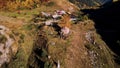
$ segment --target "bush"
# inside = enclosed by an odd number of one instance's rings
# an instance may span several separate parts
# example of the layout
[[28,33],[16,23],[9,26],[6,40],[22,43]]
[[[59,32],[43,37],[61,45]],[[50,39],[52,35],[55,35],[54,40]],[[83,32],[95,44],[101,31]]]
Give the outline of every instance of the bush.
[[120,41],[118,40],[117,42],[120,47]]
[[82,21],[88,20],[88,15],[84,15],[78,14],[79,15],[78,18],[81,22]]
[[7,39],[4,35],[0,35],[0,43],[4,43],[8,40]]

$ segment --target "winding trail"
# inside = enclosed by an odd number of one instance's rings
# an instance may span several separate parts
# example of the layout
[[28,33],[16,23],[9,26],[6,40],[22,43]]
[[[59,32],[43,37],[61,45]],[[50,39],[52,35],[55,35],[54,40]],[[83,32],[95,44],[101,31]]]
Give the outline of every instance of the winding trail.
[[72,37],[73,35],[72,39],[71,43],[72,42],[70,46],[71,47],[68,47],[67,51],[66,62],[65,60],[66,68],[85,68],[83,67],[88,68],[90,68],[88,60],[89,59],[87,55],[87,51],[84,46],[83,33],[85,33],[81,30],[80,26],[82,25],[77,25],[79,26],[73,26],[73,29],[71,30],[75,31],[71,34],[73,34]]

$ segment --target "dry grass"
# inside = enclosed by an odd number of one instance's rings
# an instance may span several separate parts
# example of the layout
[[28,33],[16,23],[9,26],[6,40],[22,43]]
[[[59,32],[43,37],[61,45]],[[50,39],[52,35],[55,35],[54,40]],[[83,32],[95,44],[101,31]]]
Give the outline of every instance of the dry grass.
[[51,6],[55,4],[54,3],[48,0],[3,0],[5,1],[0,1],[0,10],[6,10],[13,11],[18,10],[29,9],[38,8],[42,6],[43,5]]
[[60,7],[61,7],[61,9],[65,10],[72,13],[78,11],[80,9],[78,7],[66,0],[51,0],[54,2]]
[[29,30],[26,28],[23,27],[30,25],[29,24],[25,24],[23,21],[12,18],[6,17],[1,16],[3,17],[0,17],[0,25],[7,26],[5,27],[9,28],[10,32],[10,38],[11,36],[14,40],[15,41],[13,45],[12,46],[13,50],[12,48],[13,51],[18,51],[13,54],[13,58],[14,58],[16,59],[12,59],[11,63],[8,65],[8,68],[20,68],[21,67],[26,68],[26,66],[28,62],[29,54],[30,56],[33,45],[35,34],[36,33],[32,32],[36,30],[36,28],[32,28],[32,30]]
[[10,63],[8,67],[11,68],[20,68],[21,67],[26,68],[28,61],[28,59],[31,53],[34,41],[34,36],[33,32],[29,31],[31,30],[24,29],[20,27],[21,28],[17,30],[13,30],[16,31],[13,33],[17,32],[19,34],[16,36],[18,45],[16,45],[20,47],[17,49],[19,49],[17,53],[16,53],[14,57],[17,59],[15,59]]
[[[25,21],[25,22],[30,22],[31,19],[33,19],[34,15],[38,15],[41,11],[45,11],[45,12],[52,12],[55,11],[56,9],[60,9],[60,7],[55,4],[54,4],[54,2],[52,2],[53,4],[52,5],[50,5],[51,4],[51,2],[45,4],[40,5],[40,6],[32,9],[31,11],[30,9],[19,9],[19,10],[7,11],[8,10],[0,11],[0,16],[2,18],[1,16],[7,16],[7,17],[11,17],[18,20],[19,19]],[[3,21],[5,18],[3,18]],[[50,6],[49,5],[50,5]],[[10,20],[10,19],[9,19]]]
[[35,8],[40,6],[41,0],[27,0],[21,1],[17,0],[13,1],[10,0],[8,1],[4,0],[6,1],[1,1],[1,8],[0,9],[6,9],[11,11],[20,9],[29,8],[27,9]]
[[67,48],[67,52],[65,60],[65,68],[90,68],[89,63],[90,65],[89,61],[89,58],[88,57],[85,53],[87,52],[85,47],[84,46],[84,42],[83,37],[84,37],[82,33],[84,33],[84,31],[82,30],[80,25],[79,24],[77,25],[72,25],[72,29],[73,33],[71,35],[72,39],[71,37],[71,43],[70,41],[71,45]]

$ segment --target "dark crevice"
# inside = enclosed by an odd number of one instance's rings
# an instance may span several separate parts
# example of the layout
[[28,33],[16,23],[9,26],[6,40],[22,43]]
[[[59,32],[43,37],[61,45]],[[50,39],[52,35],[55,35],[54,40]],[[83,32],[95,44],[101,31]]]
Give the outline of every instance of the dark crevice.
[[47,41],[48,41],[46,37],[44,32],[42,30],[40,31],[39,31],[35,41],[35,43],[33,47],[32,52],[29,58],[27,66],[29,68],[44,68],[45,63],[47,60],[48,53],[47,55],[48,51]]

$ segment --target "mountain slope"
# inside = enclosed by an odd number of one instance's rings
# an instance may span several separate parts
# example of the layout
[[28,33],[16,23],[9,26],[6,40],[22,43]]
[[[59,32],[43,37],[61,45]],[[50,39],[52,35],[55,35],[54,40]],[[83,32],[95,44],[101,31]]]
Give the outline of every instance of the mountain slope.
[[[14,48],[16,48],[16,53],[15,51],[14,55],[11,55],[10,62],[6,62],[0,67],[5,68],[115,68],[114,66],[113,53],[102,39],[100,35],[96,32],[95,26],[95,22],[89,19],[87,15],[83,15],[83,13],[78,11],[79,9],[77,6],[71,3],[66,0],[53,0],[48,3],[43,4],[41,7],[35,9],[29,10],[20,10],[20,12],[11,12],[7,11],[4,13],[3,11],[0,17],[0,25],[5,26],[11,31],[13,36],[15,37],[11,37],[16,39],[14,40],[16,43]],[[62,28],[62,26],[67,26],[67,28],[69,24],[70,33],[66,39],[62,38],[60,32]],[[51,16],[52,15],[58,11],[59,11],[62,10],[67,13],[65,16],[63,14],[62,18],[54,19]],[[48,22],[46,26],[46,21],[53,20],[52,25],[48,25],[50,24]],[[77,19],[77,21],[70,21],[74,19],[73,18]],[[33,14],[33,10],[37,12],[39,13],[37,13]],[[48,6],[48,4],[50,5],[51,2],[54,5]],[[46,16],[42,15],[41,12],[43,12]],[[70,11],[69,8],[75,9]],[[8,15],[10,14],[15,14],[12,16]],[[22,19],[18,17],[20,16],[23,18]],[[50,17],[46,17],[50,15],[51,13]],[[29,18],[26,22],[26,20],[29,17]],[[29,16],[26,16],[28,15],[29,13]]]
[[113,1],[111,0],[68,0],[71,2],[77,5],[81,8],[85,7],[89,7],[100,6],[105,4],[110,3]]

